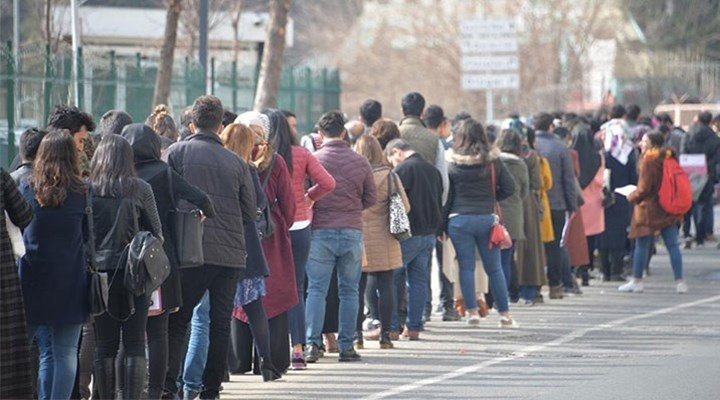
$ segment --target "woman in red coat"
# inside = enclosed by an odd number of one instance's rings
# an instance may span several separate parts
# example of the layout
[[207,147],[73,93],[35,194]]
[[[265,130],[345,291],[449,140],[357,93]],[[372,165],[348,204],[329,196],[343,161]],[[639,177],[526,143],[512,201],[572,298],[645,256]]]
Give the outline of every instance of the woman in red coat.
[[[263,238],[262,245],[269,268],[270,274],[265,280],[267,295],[262,298],[263,303],[269,322],[271,341],[271,354],[272,364],[282,373],[287,370],[290,364],[287,313],[299,301],[295,280],[295,273],[289,227],[293,223],[296,207],[290,175],[285,161],[282,156],[274,151],[261,133],[262,127],[254,124],[250,126],[259,134],[260,144],[256,146],[253,155],[253,160],[258,169],[259,177],[270,207],[270,214],[275,228],[271,236]],[[241,307],[234,310],[234,316],[243,321],[247,321],[247,317]]]

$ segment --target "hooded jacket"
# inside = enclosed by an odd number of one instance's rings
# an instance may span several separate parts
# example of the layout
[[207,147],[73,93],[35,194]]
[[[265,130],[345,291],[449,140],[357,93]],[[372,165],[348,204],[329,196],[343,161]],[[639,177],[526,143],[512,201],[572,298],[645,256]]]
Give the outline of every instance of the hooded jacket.
[[209,196],[201,190],[187,182],[184,178],[171,169],[167,164],[160,159],[162,139],[148,126],[143,124],[130,124],[123,129],[122,136],[126,138],[133,148],[135,167],[139,178],[150,184],[154,195],[163,231],[163,235],[166,239],[163,245],[171,264],[171,274],[161,286],[163,308],[168,309],[182,306],[175,244],[170,239],[168,218],[170,211],[180,204],[173,206],[170,194],[170,179],[172,175],[172,186],[174,198],[176,203],[186,202],[201,210],[206,217],[211,218],[215,217],[215,210]]
[[206,265],[236,268],[246,268],[246,252],[244,234],[244,224],[255,221],[257,214],[255,192],[249,166],[234,153],[224,148],[217,133],[199,131],[184,141],[172,145],[167,151],[168,164],[190,183],[207,193],[214,205],[217,217],[204,222],[203,248]]
[[718,174],[717,167],[720,162],[720,139],[714,131],[709,126],[697,123],[689,129],[684,146],[683,153],[690,154],[705,154],[706,158],[709,178],[702,196],[706,197],[712,194],[712,186],[718,181]]

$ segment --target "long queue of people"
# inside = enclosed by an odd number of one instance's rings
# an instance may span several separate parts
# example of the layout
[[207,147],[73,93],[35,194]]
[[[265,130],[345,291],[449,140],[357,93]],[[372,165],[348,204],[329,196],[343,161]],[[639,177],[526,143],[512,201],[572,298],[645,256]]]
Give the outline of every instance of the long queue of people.
[[[623,281],[620,291],[641,292],[657,234],[662,236],[670,256],[678,293],[685,293],[678,227],[695,217],[697,245],[712,234],[711,209],[720,142],[705,113],[689,133],[678,132],[666,116],[639,122],[640,108],[615,106],[607,117],[540,113],[529,124],[512,115],[499,128],[484,125],[463,112],[450,121],[440,106],[426,106],[424,96],[413,91],[401,99],[403,119],[398,123],[382,117],[382,104],[372,99],[362,104],[358,121],[350,121],[339,111],[327,112],[318,120],[314,132],[300,137],[293,112],[272,109],[235,115],[212,96],[201,96],[176,125],[166,106],[160,106],[141,124],[119,109],[106,112],[96,127],[92,116],[71,106],[56,106],[45,129],[28,129],[20,139],[20,163],[11,174],[2,170],[2,286],[0,306],[0,398],[82,399],[147,398],[217,398],[229,375],[252,372],[271,382],[291,370],[303,370],[327,353],[337,352],[339,362],[359,361],[366,341],[377,341],[380,349],[393,349],[395,340],[419,340],[426,322],[432,318],[431,270],[438,265],[439,309],[443,321],[465,320],[469,326],[482,326],[491,309],[497,310],[500,329],[519,328],[509,308],[543,303],[542,286],[549,286],[549,300],[582,294],[581,287],[589,285],[598,251],[603,281]],[[668,206],[661,187],[679,151],[704,150],[710,174],[686,219],[682,204]],[[201,234],[176,222],[181,211],[200,219]],[[190,257],[181,237],[190,242],[194,232],[201,242]],[[615,191],[630,184],[638,188],[625,196]],[[138,292],[138,279],[150,290]],[[670,193],[682,199],[687,193]]]

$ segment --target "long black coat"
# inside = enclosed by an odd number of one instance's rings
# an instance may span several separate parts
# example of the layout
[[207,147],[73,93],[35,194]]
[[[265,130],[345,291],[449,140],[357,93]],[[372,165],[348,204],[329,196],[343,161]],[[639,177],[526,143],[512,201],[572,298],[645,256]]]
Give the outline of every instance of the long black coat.
[[[599,239],[598,248],[605,249],[623,250],[628,248],[628,242],[627,238],[632,216],[632,207],[625,197],[619,194],[615,194],[615,204],[605,209],[605,231],[600,235]],[[605,153],[606,167],[611,170],[611,190],[628,185],[637,185],[638,180],[637,165],[637,155],[633,151],[628,158],[628,162],[624,165],[608,153]]]
[[201,209],[204,215],[212,219],[215,215],[215,210],[209,196],[186,180],[174,171],[164,162],[160,160],[161,144],[159,136],[148,127],[138,124],[132,124],[123,131],[123,136],[130,142],[133,149],[136,171],[139,177],[151,185],[155,199],[165,241],[163,245],[171,264],[171,273],[161,287],[163,309],[170,309],[182,306],[182,298],[175,246],[169,232],[169,214],[173,207],[170,195],[170,176],[172,176],[172,185],[174,197],[176,202],[186,201]]

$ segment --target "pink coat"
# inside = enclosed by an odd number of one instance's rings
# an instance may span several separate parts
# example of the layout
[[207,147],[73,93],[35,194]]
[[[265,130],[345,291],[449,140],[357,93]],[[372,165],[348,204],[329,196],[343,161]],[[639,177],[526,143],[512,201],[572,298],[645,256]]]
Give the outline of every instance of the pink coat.
[[[290,225],[294,222],[312,220],[312,210],[307,207],[305,200],[306,193],[315,202],[334,190],[336,183],[334,179],[325,169],[311,152],[305,148],[300,146],[294,145],[292,148],[293,167],[292,178],[292,184],[296,207],[294,221],[290,221]],[[307,177],[315,184],[306,190]]]
[[601,234],[605,229],[604,209],[602,205],[603,193],[602,195],[603,183],[603,176],[605,168],[604,158],[603,156],[600,168],[595,176],[588,186],[582,192],[582,196],[584,200],[585,204],[579,208],[583,218],[586,236],[591,236]]

